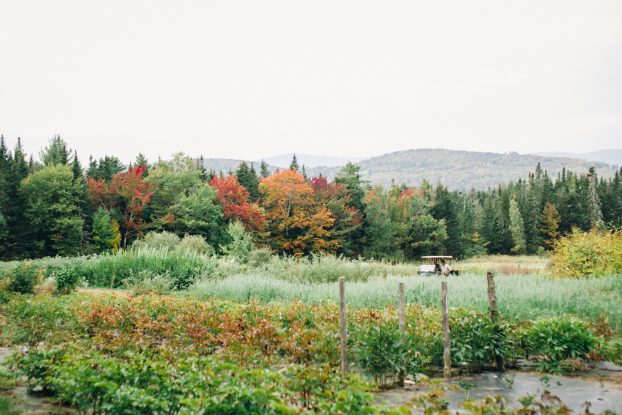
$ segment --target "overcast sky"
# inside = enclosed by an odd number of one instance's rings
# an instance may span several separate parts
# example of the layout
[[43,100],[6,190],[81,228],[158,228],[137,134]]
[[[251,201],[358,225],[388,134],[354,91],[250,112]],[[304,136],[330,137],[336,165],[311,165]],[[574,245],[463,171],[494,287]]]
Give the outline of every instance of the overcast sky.
[[128,161],[141,151],[152,158],[182,151],[192,155],[253,159],[289,152],[351,156],[368,156],[409,148],[438,147],[484,151],[585,151],[622,147],[622,0],[490,1],[268,1],[179,1],[0,0],[0,131],[12,145],[20,135],[28,152],[36,152],[55,134],[61,134],[81,156],[115,154]]

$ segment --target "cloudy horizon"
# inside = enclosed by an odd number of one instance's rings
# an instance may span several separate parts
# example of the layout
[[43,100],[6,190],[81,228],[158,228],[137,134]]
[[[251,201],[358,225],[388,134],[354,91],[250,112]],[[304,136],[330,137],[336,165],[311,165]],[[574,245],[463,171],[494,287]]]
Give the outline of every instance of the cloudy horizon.
[[451,1],[431,4],[318,1],[311,4],[285,1],[252,2],[144,1],[95,3],[73,0],[50,2],[27,0],[0,4],[0,132],[12,146],[19,135],[27,152],[36,155],[55,133],[61,135],[82,157],[114,154],[127,161],[141,152],[153,159],[181,151],[194,156],[256,160],[288,152],[364,158],[414,148],[442,148],[477,151],[530,153],[554,151],[585,152],[622,146],[622,2],[528,1],[513,4],[490,1],[463,2]]

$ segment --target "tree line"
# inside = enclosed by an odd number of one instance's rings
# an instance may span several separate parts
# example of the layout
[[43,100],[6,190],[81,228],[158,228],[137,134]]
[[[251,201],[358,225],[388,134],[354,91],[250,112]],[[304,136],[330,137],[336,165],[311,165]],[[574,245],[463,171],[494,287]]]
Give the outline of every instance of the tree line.
[[622,169],[609,179],[599,179],[593,168],[583,175],[564,170],[553,179],[539,166],[526,178],[483,191],[450,191],[443,185],[424,182],[419,186],[394,185],[389,188],[372,186],[361,177],[358,166],[350,163],[340,169],[331,182],[324,177],[308,177],[294,156],[290,168],[270,173],[264,162],[256,172],[253,164],[241,163],[235,171],[224,172],[206,171],[202,159],[193,159],[178,152],[169,160],[151,163],[141,154],[127,167],[114,155],[90,160],[85,167],[62,138],[56,135],[41,151],[37,160],[25,154],[19,139],[11,152],[0,135],[0,258],[7,259],[113,252],[127,247],[149,231],[167,231],[180,235],[200,235],[218,252],[231,241],[230,223],[239,227],[259,245],[275,253],[298,256],[322,253],[397,261],[414,259],[427,254],[447,254],[464,257],[480,254],[531,254],[551,249],[557,239],[575,228],[622,228]]

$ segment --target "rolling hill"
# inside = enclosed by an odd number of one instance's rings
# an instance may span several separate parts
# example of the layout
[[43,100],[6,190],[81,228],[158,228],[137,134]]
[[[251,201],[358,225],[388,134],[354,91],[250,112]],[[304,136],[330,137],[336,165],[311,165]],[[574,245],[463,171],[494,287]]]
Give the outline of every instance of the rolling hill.
[[589,161],[596,161],[618,166],[622,166],[622,149],[605,149],[597,151],[584,153],[551,152],[549,153],[535,153],[535,154],[547,157],[558,157],[571,158]]
[[[557,175],[563,167],[576,173],[585,172],[592,166],[596,168],[599,175],[608,177],[614,174],[616,168],[605,163],[560,157],[547,157],[533,154],[475,152],[440,149],[415,149],[390,153],[364,160],[358,162],[362,176],[372,184],[390,186],[392,182],[398,184],[419,185],[424,179],[434,183],[440,182],[454,190],[483,189],[527,177],[529,172],[533,172],[538,163],[552,176]],[[236,168],[240,160],[205,159],[206,167],[226,171]],[[306,168],[309,177],[322,174],[332,179],[340,166],[321,167]],[[276,166],[271,165],[270,170],[276,170]],[[254,167],[259,168],[256,161]]]

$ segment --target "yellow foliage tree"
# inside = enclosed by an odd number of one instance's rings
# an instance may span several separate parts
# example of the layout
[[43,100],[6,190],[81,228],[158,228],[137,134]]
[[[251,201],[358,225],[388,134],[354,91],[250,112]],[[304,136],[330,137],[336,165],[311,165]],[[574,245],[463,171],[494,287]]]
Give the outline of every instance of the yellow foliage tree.
[[259,186],[266,214],[266,242],[274,252],[283,252],[300,257],[312,253],[334,253],[339,245],[338,241],[334,240],[332,228],[335,220],[329,209],[315,200],[313,187],[305,180],[302,174],[292,170],[283,170],[262,181]]

